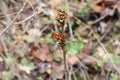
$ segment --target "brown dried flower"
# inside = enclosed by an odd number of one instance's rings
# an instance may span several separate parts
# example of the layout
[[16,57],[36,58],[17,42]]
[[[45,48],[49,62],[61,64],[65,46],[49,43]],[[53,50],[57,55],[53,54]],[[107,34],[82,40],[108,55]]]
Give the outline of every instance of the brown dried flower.
[[66,40],[66,35],[65,34],[61,35],[61,39],[62,37],[60,45],[63,49],[64,46],[65,48],[66,42],[65,38]]
[[63,10],[58,10],[58,13],[56,17],[57,20],[65,20],[67,17],[67,13]]
[[52,34],[52,38],[54,42],[61,42],[62,39],[60,33],[56,32],[53,32]]

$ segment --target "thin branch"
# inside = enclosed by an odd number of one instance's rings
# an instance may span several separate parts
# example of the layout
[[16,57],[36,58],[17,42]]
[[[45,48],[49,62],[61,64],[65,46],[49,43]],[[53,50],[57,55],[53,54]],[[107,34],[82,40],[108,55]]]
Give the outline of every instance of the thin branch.
[[11,22],[11,17],[9,13],[8,7],[4,0],[0,2],[0,7],[1,11],[5,17],[6,21],[7,21],[6,24],[9,24],[10,20]]
[[[91,54],[93,50],[95,50],[93,49],[97,47],[100,42],[101,44],[101,41],[105,38],[108,33],[109,35],[109,33],[114,26],[112,23],[111,25],[109,21],[108,25],[109,27],[101,38],[100,36],[100,40],[99,38],[98,40],[96,34],[95,36],[97,40],[97,42],[91,47],[90,52]],[[93,29],[92,32],[94,33]]]
[[35,14],[35,10],[31,2],[29,1],[31,0],[27,0],[34,12]]
[[23,10],[25,7],[28,1],[24,1],[26,2],[23,4],[23,6],[19,11],[15,17],[5,29],[0,33],[0,37],[11,27],[17,18]]
[[37,12],[35,12],[35,13],[21,21],[14,24],[19,24],[23,23],[27,21],[33,17],[37,14],[39,13]]
[[[67,18],[69,30],[70,32],[70,37],[72,41],[74,38],[72,27],[70,23],[70,17],[68,16]],[[66,5],[68,5],[69,7],[68,0],[66,0]]]
[[[42,8],[38,9],[38,11],[34,12],[35,13],[24,19],[25,19],[14,24],[20,24],[25,22],[34,17],[35,15],[40,14],[41,12],[43,12]],[[41,9],[41,10],[40,10]]]

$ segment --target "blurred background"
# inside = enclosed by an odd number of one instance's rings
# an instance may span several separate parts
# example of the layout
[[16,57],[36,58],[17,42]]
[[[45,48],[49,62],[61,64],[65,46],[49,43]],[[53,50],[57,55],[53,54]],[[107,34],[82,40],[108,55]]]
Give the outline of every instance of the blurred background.
[[63,56],[62,51],[57,43],[53,42],[51,38],[52,31],[59,31],[60,25],[55,19],[58,9],[63,9],[67,14],[67,19],[65,25],[65,31],[67,38],[66,37],[67,61],[68,73],[69,80],[120,80],[120,0],[0,0],[0,80],[64,80],[64,70],[65,72],[63,61]]

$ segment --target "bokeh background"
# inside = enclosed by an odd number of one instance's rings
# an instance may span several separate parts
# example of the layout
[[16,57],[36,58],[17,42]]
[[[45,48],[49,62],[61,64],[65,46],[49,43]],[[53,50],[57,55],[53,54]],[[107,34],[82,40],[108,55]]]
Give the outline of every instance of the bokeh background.
[[120,0],[0,0],[0,80],[64,80],[64,70],[65,72],[63,61],[63,56],[62,51],[57,43],[53,42],[51,38],[52,31],[59,31],[60,25],[55,19],[58,9],[63,9],[67,14],[67,19],[65,25],[65,32],[67,36],[66,41],[67,57],[67,61],[68,73],[69,80],[120,80]]

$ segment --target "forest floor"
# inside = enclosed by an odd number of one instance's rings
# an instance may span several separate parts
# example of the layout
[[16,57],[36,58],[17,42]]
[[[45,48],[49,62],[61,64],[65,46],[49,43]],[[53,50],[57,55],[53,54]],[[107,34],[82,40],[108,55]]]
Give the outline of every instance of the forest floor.
[[66,62],[68,71],[67,74],[68,80],[120,80],[120,0],[0,0],[0,80],[65,80],[64,56],[61,48],[59,47],[59,43],[53,41],[51,36],[54,31],[59,31],[60,27],[60,23],[56,20],[56,16],[59,8],[63,10],[67,13],[67,18],[65,22],[65,26],[66,42]]

